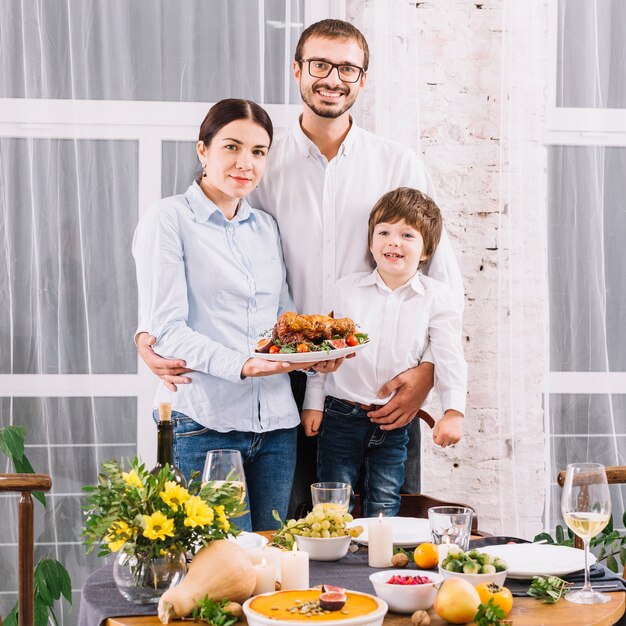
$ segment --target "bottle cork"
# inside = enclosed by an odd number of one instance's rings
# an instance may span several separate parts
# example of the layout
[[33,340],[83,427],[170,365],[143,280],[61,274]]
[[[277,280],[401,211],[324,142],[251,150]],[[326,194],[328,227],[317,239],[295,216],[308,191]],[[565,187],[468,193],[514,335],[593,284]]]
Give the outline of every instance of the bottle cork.
[[160,421],[164,421],[168,422],[171,421],[171,403],[167,402],[163,402],[159,404],[159,417]]

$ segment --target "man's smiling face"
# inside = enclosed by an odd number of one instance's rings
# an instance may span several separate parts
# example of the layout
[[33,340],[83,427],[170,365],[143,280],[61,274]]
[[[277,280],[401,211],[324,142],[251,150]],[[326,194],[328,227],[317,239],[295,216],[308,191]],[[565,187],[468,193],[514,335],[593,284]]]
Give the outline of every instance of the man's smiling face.
[[[318,116],[328,118],[338,118],[352,107],[360,90],[365,84],[366,76],[364,72],[356,83],[343,82],[339,77],[337,68],[333,68],[330,74],[325,78],[316,78],[309,74],[308,63],[299,63],[294,61],[294,75],[299,85],[301,96],[305,104]],[[355,39],[332,39],[316,37],[312,37],[305,42],[303,49],[303,59],[315,59],[337,64],[353,65],[359,67],[363,67],[364,55],[363,51]]]

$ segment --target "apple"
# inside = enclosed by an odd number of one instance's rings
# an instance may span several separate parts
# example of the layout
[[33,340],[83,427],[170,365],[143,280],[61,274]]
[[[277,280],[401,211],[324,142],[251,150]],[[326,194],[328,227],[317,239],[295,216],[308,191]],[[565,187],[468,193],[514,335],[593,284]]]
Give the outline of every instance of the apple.
[[479,594],[471,584],[465,580],[460,578],[451,578],[444,581],[435,599],[433,607],[436,612],[441,618],[450,623],[457,624],[463,624],[472,621],[478,609],[480,602]]

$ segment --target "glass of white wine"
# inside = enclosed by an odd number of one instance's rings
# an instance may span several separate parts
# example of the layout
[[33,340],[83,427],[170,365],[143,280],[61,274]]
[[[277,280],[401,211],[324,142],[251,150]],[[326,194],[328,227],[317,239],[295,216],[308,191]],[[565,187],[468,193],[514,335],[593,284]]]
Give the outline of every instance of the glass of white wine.
[[216,486],[220,486],[228,483],[240,491],[240,499],[242,503],[245,499],[246,493],[246,482],[242,458],[239,450],[218,449],[207,452],[202,478],[202,485],[211,482]]
[[583,588],[578,591],[569,592],[565,597],[568,601],[581,604],[598,604],[610,601],[610,596],[593,590],[589,580],[589,569],[588,560],[590,539],[600,533],[609,521],[611,510],[611,502],[605,469],[603,465],[595,463],[576,463],[568,465],[563,489],[561,507],[563,518],[570,529],[583,540],[585,557],[585,580]]

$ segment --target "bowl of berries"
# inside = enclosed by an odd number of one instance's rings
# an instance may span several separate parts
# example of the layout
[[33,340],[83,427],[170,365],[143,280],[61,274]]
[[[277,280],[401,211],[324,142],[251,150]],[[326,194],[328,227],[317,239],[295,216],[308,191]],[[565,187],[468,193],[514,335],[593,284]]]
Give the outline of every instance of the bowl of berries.
[[385,570],[373,573],[369,577],[377,596],[384,600],[392,611],[400,613],[412,613],[418,610],[428,610],[433,604],[440,584],[443,580],[443,576],[435,572],[422,570],[405,570]]

